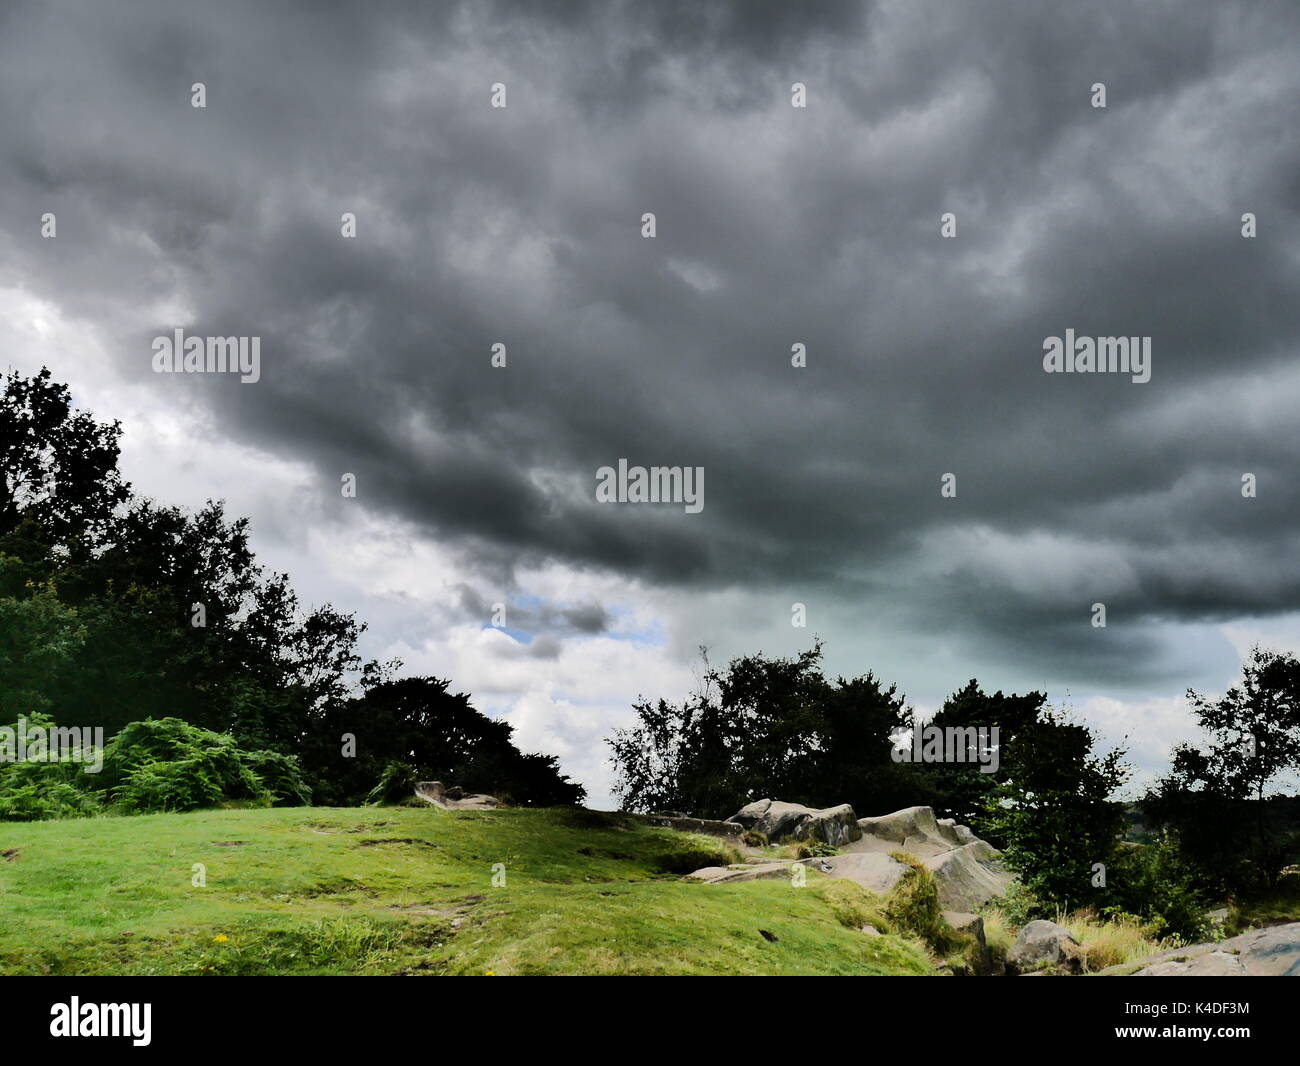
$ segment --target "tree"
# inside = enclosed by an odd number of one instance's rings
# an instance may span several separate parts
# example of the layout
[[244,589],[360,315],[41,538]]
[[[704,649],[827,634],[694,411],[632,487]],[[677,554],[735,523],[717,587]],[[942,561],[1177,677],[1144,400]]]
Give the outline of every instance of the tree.
[[1176,831],[1185,855],[1201,869],[1207,881],[1222,890],[1237,891],[1276,886],[1284,866],[1300,857],[1300,838],[1284,804],[1275,800],[1283,782],[1300,769],[1300,662],[1293,656],[1254,647],[1242,668],[1242,683],[1214,701],[1189,689],[1188,698],[1209,739],[1204,749],[1185,743],[1174,748],[1171,771],[1142,800],[1143,811],[1153,820]]
[[[26,599],[0,598],[0,723],[48,711],[52,703],[51,695],[70,668],[84,640],[84,629],[73,612],[59,603],[52,590],[43,587]],[[10,561],[0,556],[0,572]]]
[[[71,409],[69,393],[44,370],[31,379],[9,373],[0,401],[0,712],[48,715],[51,720],[84,722],[89,708],[109,739],[129,728],[140,737],[159,720],[178,736],[224,737],[259,773],[275,779],[275,802],[304,802],[311,793],[292,758],[308,754],[325,798],[359,803],[390,764],[529,804],[578,803],[585,790],[560,773],[555,757],[520,753],[511,742],[511,726],[480,714],[435,678],[390,679],[397,664],[362,663],[356,649],[365,625],[329,605],[304,609],[285,574],[265,572],[248,544],[248,519],[227,517],[222,502],[211,501],[194,513],[134,497],[116,469],[120,428]],[[147,790],[187,802],[216,795],[216,776],[196,783],[179,760],[150,772]],[[78,807],[24,782],[8,808],[26,815]],[[339,731],[365,737],[362,759],[339,761]]]
[[885,688],[872,674],[830,682],[821,672],[822,644],[788,659],[757,654],[734,659],[724,671],[708,669],[702,689],[679,703],[639,701],[634,705],[638,723],[608,738],[616,771],[615,791],[624,810],[678,810],[699,816],[725,818],[756,798],[772,797],[816,807],[848,802],[858,811],[895,810],[913,796],[910,769],[891,760],[891,738],[908,716],[896,686]]
[[0,406],[0,537],[15,531],[24,516],[39,523],[50,543],[69,548],[81,542],[93,543],[111,521],[116,507],[128,498],[129,488],[116,470],[120,424],[98,424],[88,412],[73,412],[67,387],[52,381],[50,371],[44,367],[35,377],[25,378],[13,370],[6,376]]
[[[450,693],[447,681],[428,676],[372,683],[360,697],[328,703],[315,718],[303,745],[303,761],[317,801],[333,805],[362,803],[386,774],[404,789],[416,779],[438,780],[473,791],[492,793],[522,806],[577,805],[585,796],[585,790],[560,773],[554,756],[521,753],[512,742],[513,727],[503,720],[490,718],[473,707],[465,693]],[[344,736],[355,737],[355,756],[344,755]],[[395,765],[404,768],[400,776],[391,769]]]
[[989,824],[1004,842],[1003,859],[1036,898],[1069,910],[1095,900],[1096,865],[1111,866],[1125,822],[1123,808],[1109,798],[1130,776],[1119,749],[1098,758],[1093,752],[1095,734],[1085,726],[1068,721],[1065,715],[1048,710],[1014,736],[1006,747],[1013,769],[1008,779],[999,783],[985,799]]
[[[978,729],[998,729],[999,746],[997,769],[986,772],[980,765],[969,763],[922,763],[915,766],[919,789],[938,817],[950,817],[973,828],[977,834],[999,847],[1003,844],[988,817],[988,801],[997,787],[1009,781],[1014,771],[1013,738],[1037,725],[1047,708],[1045,692],[1032,692],[1022,695],[986,694],[974,678],[965,687],[948,697],[941,709],[925,725],[941,728]],[[914,715],[910,725],[915,728],[924,724]]]

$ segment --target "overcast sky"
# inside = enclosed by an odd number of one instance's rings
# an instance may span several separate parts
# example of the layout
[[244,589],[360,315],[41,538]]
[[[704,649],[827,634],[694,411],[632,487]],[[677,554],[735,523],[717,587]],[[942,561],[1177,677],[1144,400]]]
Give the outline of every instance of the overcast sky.
[[[1154,771],[1189,730],[1183,690],[1223,691],[1252,642],[1300,651],[1300,352],[1300,5],[1291,1],[1055,4],[905,0],[859,3],[40,3],[0,4],[0,367],[50,368],[96,416],[124,423],[123,471],[142,493],[191,506],[216,497],[252,519],[254,547],[312,603],[329,601],[369,622],[364,651],[444,678],[514,724],[521,747],[556,753],[598,806],[610,804],[603,740],[638,696],[681,698],[695,686],[702,644],[715,664],[748,652],[793,653],[822,636],[832,673],[876,672],[928,711],[973,676],[989,691],[1043,689]],[[261,380],[153,372],[151,339],[174,331],[261,337]],[[704,508],[596,502],[596,470],[618,463],[704,467]],[[1063,333],[1150,337],[1152,378],[1043,372],[1043,340]],[[505,602],[508,629],[491,627],[492,604]],[[807,628],[791,626],[791,604],[806,604]],[[356,499],[341,495],[342,474],[356,474]]]

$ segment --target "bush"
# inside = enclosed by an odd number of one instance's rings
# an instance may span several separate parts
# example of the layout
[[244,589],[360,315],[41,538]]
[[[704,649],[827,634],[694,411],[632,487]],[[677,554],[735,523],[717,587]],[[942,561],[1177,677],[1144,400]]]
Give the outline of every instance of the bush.
[[1101,909],[1102,916],[1120,919],[1131,915],[1144,922],[1153,936],[1163,939],[1173,937],[1189,942],[1205,938],[1209,934],[1206,911],[1210,903],[1199,882],[1199,875],[1193,866],[1185,860],[1175,839],[1167,835],[1155,843],[1122,848],[1108,873],[1108,894],[1112,901]]
[[[0,820],[27,821],[86,816],[97,812],[99,808],[95,774],[87,774],[82,763],[55,761],[7,761],[25,758],[25,753],[6,753],[0,764]],[[54,728],[54,720],[38,711],[27,717],[27,730]],[[16,729],[16,724],[7,728]]]
[[936,883],[931,872],[924,867],[918,859],[906,852],[894,851],[890,856],[908,867],[887,898],[884,913],[891,926],[900,933],[920,938],[938,954],[945,954],[956,945],[958,938],[943,918]]
[[245,752],[241,757],[246,767],[255,774],[265,789],[270,793],[273,806],[311,806],[312,791],[305,778],[299,760],[295,757],[268,750]]
[[366,797],[366,804],[378,804],[398,802],[410,798],[413,794],[419,776],[416,770],[407,763],[392,760],[384,768],[377,782]]
[[833,856],[838,854],[838,849],[822,840],[811,840],[799,843],[796,850],[798,859],[807,859]]
[[1016,930],[1032,921],[1041,919],[1054,920],[1057,916],[1057,908],[1043,901],[1030,889],[1020,881],[1015,880],[1001,898],[994,902],[993,906],[1005,920],[1006,924]]
[[128,724],[105,748],[103,777],[107,798],[124,813],[142,813],[195,810],[233,800],[249,800],[267,806],[273,797],[243,760],[246,754],[240,751],[232,737],[196,727],[173,717]]
[[87,816],[98,812],[100,808],[97,795],[79,788],[58,773],[59,764],[18,764],[0,775],[0,821],[32,821],[49,819]]
[[753,829],[746,829],[742,835],[742,841],[746,846],[763,848],[768,846],[769,842],[767,836],[763,832]]

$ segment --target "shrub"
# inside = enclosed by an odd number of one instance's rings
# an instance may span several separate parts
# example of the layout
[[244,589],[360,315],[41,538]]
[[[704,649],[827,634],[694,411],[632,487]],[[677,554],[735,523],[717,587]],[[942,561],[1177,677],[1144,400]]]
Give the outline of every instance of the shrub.
[[763,832],[753,829],[746,829],[742,835],[742,841],[746,846],[762,848],[768,846],[769,842],[768,837]]
[[1132,846],[1121,849],[1108,873],[1108,895],[1113,901],[1100,909],[1103,916],[1121,918],[1126,915],[1135,916],[1149,927],[1151,934],[1159,938],[1175,937],[1187,942],[1204,938],[1209,932],[1206,914],[1209,901],[1201,886],[1198,872],[1183,856],[1175,839],[1167,835],[1153,844]]
[[838,849],[832,845],[820,840],[812,840],[799,843],[796,850],[797,859],[807,859],[832,856],[838,854]]
[[0,774],[0,821],[28,821],[85,816],[97,813],[99,809],[98,797],[93,793],[79,788],[58,773],[59,764],[19,764],[14,768]]
[[377,804],[397,802],[411,797],[419,776],[415,768],[404,762],[390,761],[384,768],[378,781],[366,797],[367,804]]
[[[18,752],[0,759],[0,820],[27,821],[86,816],[98,812],[99,798],[95,790],[97,774],[86,774],[82,763],[53,761],[47,762],[8,761],[9,757],[18,759]],[[27,720],[28,729],[54,727],[54,721],[47,715],[35,711]]]
[[1017,929],[1035,920],[1042,919],[1054,920],[1057,913],[1056,908],[1044,902],[1029,888],[1020,881],[1015,880],[1001,898],[995,901],[992,906],[1012,929]]
[[173,717],[128,724],[105,748],[103,778],[108,799],[124,813],[140,813],[194,810],[232,800],[249,800],[259,804],[270,804],[271,795],[244,761],[244,756],[232,737],[196,727]]
[[938,954],[946,954],[957,942],[958,938],[942,917],[937,885],[930,871],[925,868],[918,859],[906,852],[894,851],[890,856],[908,867],[887,898],[884,913],[892,927],[901,933],[921,938]]
[[312,791],[305,778],[299,760],[295,757],[268,750],[245,752],[241,757],[246,767],[253,772],[266,790],[270,793],[272,806],[311,806]]

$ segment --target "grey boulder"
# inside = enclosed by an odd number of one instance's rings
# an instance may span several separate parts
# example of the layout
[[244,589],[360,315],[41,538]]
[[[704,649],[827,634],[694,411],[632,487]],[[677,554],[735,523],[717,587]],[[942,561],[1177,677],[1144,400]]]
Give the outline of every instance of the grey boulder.
[[1034,969],[1044,966],[1062,966],[1074,970],[1081,969],[1082,957],[1079,943],[1068,930],[1053,921],[1035,920],[1023,926],[1007,956],[1007,966],[1018,972]]
[[809,841],[818,840],[837,847],[860,838],[862,834],[852,807],[847,804],[816,810],[797,804],[768,799],[764,799],[748,804],[727,821],[764,833],[769,842],[776,843],[785,840]]

